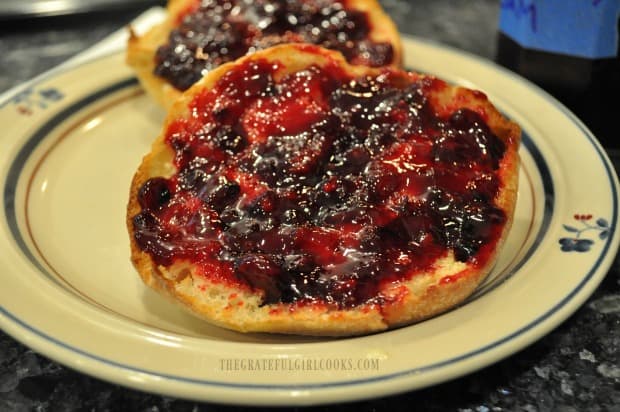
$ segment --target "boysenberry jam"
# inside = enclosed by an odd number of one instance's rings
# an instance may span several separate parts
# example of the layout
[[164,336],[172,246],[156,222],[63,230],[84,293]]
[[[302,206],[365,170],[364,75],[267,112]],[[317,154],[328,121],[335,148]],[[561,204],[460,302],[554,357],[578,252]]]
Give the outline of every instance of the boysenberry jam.
[[457,260],[483,266],[489,258],[488,247],[497,241],[507,217],[493,202],[501,186],[496,173],[506,145],[490,131],[480,113],[461,108],[438,116],[426,96],[446,86],[441,80],[388,71],[375,78],[351,78],[336,66],[312,67],[273,81],[280,65],[260,60],[241,64],[221,78],[214,88],[197,94],[190,105],[191,117],[173,122],[166,131],[166,143],[174,150],[177,173],[169,179],[156,177],[145,182],[139,193],[141,212],[134,218],[135,242],[159,264],[169,265],[183,259],[194,263],[207,276],[215,276],[237,286],[263,291],[265,303],[319,302],[348,308],[367,302],[382,304],[378,291],[389,282],[410,277],[423,270],[432,270],[437,259],[452,251]]
[[389,43],[373,42],[368,39],[370,28],[367,13],[348,8],[345,0],[196,0],[197,5],[180,18],[179,25],[170,33],[167,43],[157,49],[155,74],[166,79],[179,90],[185,90],[202,77],[204,73],[226,62],[234,60],[248,53],[278,44],[293,42],[310,43],[340,51],[349,62],[377,67],[392,63],[394,50]]

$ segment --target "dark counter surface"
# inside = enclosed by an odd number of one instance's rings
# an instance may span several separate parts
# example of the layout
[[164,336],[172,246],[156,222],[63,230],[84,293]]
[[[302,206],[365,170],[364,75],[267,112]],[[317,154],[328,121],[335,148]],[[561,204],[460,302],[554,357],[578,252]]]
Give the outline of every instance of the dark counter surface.
[[[611,270],[598,289],[574,315],[545,337],[514,355],[489,367],[461,378],[429,388],[384,398],[354,403],[316,407],[309,410],[352,411],[373,411],[450,410],[483,412],[490,411],[620,411],[620,263],[617,258]],[[0,411],[238,411],[246,408],[193,402],[134,391],[81,374],[47,359],[0,331]],[[111,13],[30,21],[0,22],[0,93],[62,62],[124,25],[137,15],[137,10],[117,11]],[[499,2],[493,0],[423,1],[383,0],[383,5],[403,32],[455,47],[488,59],[494,59]],[[620,155],[609,150],[617,171],[620,166]]]

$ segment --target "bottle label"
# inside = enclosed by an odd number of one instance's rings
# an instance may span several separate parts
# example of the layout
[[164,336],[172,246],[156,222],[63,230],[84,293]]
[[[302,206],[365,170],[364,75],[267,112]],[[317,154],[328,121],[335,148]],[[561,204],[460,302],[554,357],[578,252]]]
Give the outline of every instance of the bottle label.
[[525,48],[564,54],[593,59],[615,57],[618,52],[618,21],[620,14],[620,0],[502,0],[499,25],[500,30]]

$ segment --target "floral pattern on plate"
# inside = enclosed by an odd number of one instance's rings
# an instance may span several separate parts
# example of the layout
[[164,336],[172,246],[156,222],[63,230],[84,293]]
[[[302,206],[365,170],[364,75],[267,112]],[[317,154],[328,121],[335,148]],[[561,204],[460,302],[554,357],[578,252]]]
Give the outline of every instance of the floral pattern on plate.
[[576,222],[578,222],[579,226],[564,224],[563,226],[566,231],[570,232],[574,236],[560,238],[559,241],[562,252],[585,252],[589,251],[591,246],[596,242],[589,238],[583,238],[582,233],[596,231],[600,240],[605,240],[609,235],[611,229],[607,220],[603,218],[598,218],[594,223],[590,223],[593,218],[592,214],[575,214],[573,217]]
[[28,116],[33,114],[34,110],[37,108],[44,109],[48,108],[49,104],[55,102],[62,100],[64,98],[64,94],[57,89],[52,87],[37,90],[31,88],[27,88],[17,94],[9,101],[15,106],[19,114]]

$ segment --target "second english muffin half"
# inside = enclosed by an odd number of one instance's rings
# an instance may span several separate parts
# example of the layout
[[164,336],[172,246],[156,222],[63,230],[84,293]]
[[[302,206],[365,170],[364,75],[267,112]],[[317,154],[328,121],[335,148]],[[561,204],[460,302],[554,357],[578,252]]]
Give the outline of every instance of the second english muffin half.
[[167,16],[165,20],[140,36],[132,32],[127,47],[127,62],[134,70],[144,88],[161,105],[168,108],[180,94],[212,69],[250,53],[278,44],[295,42],[313,44],[341,52],[349,63],[373,67],[400,66],[402,59],[402,47],[400,37],[395,25],[376,0],[212,0],[170,0],[167,7]]

